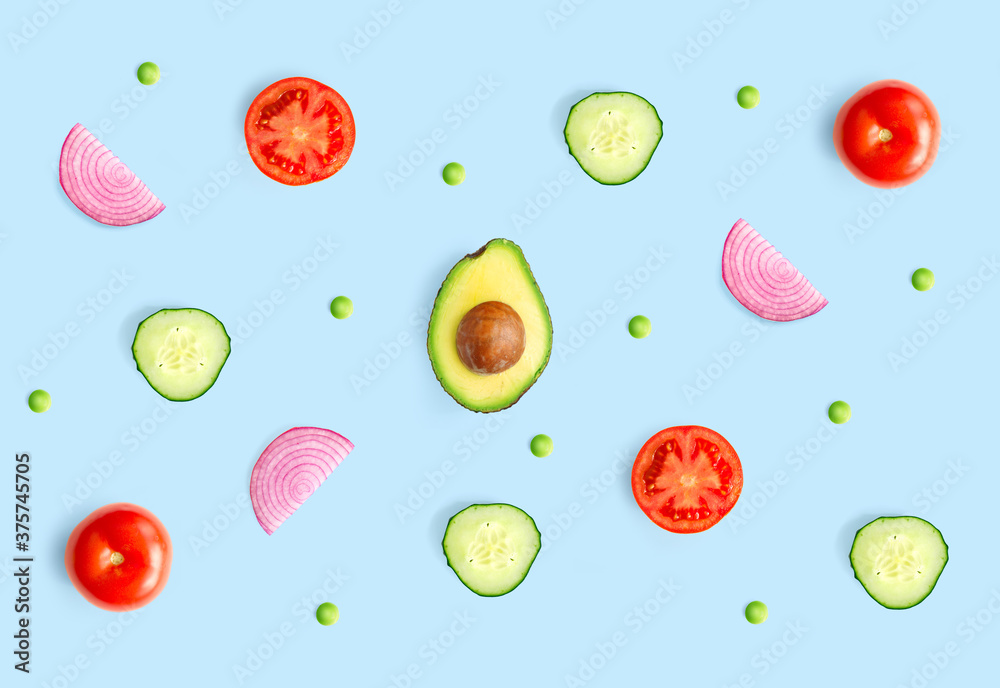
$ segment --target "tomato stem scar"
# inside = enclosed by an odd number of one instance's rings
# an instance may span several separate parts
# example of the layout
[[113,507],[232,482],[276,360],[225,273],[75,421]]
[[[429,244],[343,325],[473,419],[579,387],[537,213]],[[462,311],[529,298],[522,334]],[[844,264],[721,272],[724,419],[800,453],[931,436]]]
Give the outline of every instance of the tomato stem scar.
[[891,140],[893,136],[891,131],[885,128],[882,128],[879,133],[879,140],[883,142],[887,142]]
[[122,554],[118,552],[113,552],[111,555],[111,563],[115,566],[119,566],[124,562],[124,558]]

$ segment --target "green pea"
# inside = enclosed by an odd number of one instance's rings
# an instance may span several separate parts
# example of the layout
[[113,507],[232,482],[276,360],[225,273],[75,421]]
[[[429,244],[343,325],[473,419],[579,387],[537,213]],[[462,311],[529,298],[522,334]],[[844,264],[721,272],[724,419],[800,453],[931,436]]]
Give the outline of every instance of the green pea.
[[829,406],[828,413],[829,419],[836,424],[843,424],[849,421],[851,417],[851,406],[846,402],[837,400]]
[[337,319],[345,319],[349,317],[353,314],[353,303],[351,299],[345,296],[338,296],[331,302],[330,309],[332,315]]
[[760,103],[760,93],[758,89],[752,86],[748,85],[741,88],[738,92],[737,97],[737,101],[740,106],[745,109],[753,109]]
[[649,318],[641,315],[637,315],[630,320],[628,326],[628,330],[632,337],[638,339],[642,339],[648,336],[651,332],[651,322]]
[[530,448],[533,455],[539,458],[545,458],[552,454],[554,447],[554,442],[548,435],[540,434],[531,439]]
[[442,177],[446,184],[453,186],[463,183],[465,179],[465,169],[460,163],[452,162],[445,166],[442,173]]
[[748,622],[756,625],[764,622],[768,616],[768,608],[762,601],[753,601],[745,607],[745,617]]
[[339,619],[339,610],[337,606],[329,602],[324,602],[316,609],[316,618],[319,623],[325,626],[329,626],[335,624]]
[[160,78],[160,69],[154,62],[143,62],[137,70],[137,77],[140,83],[148,86],[157,83]]
[[926,268],[920,268],[913,272],[911,279],[912,286],[919,291],[925,291],[929,290],[934,286],[935,280],[933,272]]
[[42,413],[50,409],[51,403],[51,396],[47,391],[39,389],[34,391],[29,395],[28,404],[30,410],[36,413]]

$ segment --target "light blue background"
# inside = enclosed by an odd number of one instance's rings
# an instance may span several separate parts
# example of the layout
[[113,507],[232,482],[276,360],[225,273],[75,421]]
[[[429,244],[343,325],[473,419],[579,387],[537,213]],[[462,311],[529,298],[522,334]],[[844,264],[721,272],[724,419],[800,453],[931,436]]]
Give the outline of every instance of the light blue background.
[[[902,25],[884,38],[878,22],[892,22],[892,2],[585,2],[552,28],[557,2],[400,2],[402,10],[348,61],[340,48],[387,3],[244,2],[220,16],[211,2],[76,2],[65,3],[25,45],[2,45],[4,150],[0,264],[4,277],[3,448],[32,454],[32,676],[3,667],[2,684],[9,685],[71,685],[239,685],[233,670],[284,624],[295,631],[243,685],[336,684],[382,688],[416,664],[415,686],[559,686],[619,631],[628,641],[585,685],[735,685],[783,686],[908,685],[932,654],[954,641],[959,652],[929,685],[982,685],[992,675],[999,620],[974,632],[958,625],[984,608],[1000,585],[993,508],[996,482],[997,279],[968,300],[948,296],[1000,250],[994,215],[997,128],[995,2],[908,2]],[[539,383],[497,423],[456,405],[435,382],[423,345],[428,309],[448,268],[497,235],[520,243],[551,309],[558,349]],[[747,484],[736,512],[705,535],[676,536],[656,528],[635,507],[627,477],[606,473],[603,494],[586,487],[661,428],[691,422],[720,430],[741,454]],[[837,161],[829,135],[839,105],[864,84],[882,78],[911,80],[932,96],[952,141],[928,174],[885,207]],[[267,83],[298,73],[329,83],[348,99],[357,121],[358,143],[346,169],[324,183],[293,189],[267,180],[246,159],[241,126],[248,103]],[[86,604],[68,582],[61,559],[68,532],[92,509],[117,500],[144,504],[167,524],[176,549],[167,590],[123,630],[115,616]],[[128,351],[137,322],[160,307],[196,306],[218,315],[232,333],[275,288],[286,298],[233,354],[209,394],[149,421],[160,400],[135,370]],[[499,600],[474,597],[447,568],[438,543],[449,515],[479,500],[521,505],[551,536],[523,586]],[[853,580],[847,557],[854,530],[877,515],[923,515],[941,528],[953,555],[933,596],[909,612],[883,610]],[[566,153],[561,132],[569,105],[594,90],[632,90],[651,100],[664,120],[664,138],[645,173],[625,187],[600,187]],[[252,465],[268,442],[290,426],[330,426],[358,447],[314,497],[272,537],[266,537],[247,507],[230,522],[219,508],[245,494]],[[757,321],[728,294],[718,274],[722,240],[738,217],[745,217],[800,268],[831,302],[814,318],[768,328],[755,342],[743,328]],[[101,227],[74,209],[58,187],[55,164],[64,136],[78,120],[95,131],[106,117],[115,130],[101,137],[168,205],[160,218],[126,230]],[[336,627],[322,628],[294,606],[338,571],[348,578],[332,597],[343,613]],[[787,457],[820,434],[826,406],[839,397],[851,402],[855,417],[806,464]],[[71,321],[82,331],[36,376],[25,381],[17,370]],[[725,200],[716,186],[770,137],[779,150]],[[447,138],[393,191],[384,176],[438,127]],[[897,372],[887,358],[941,308],[948,322]],[[681,391],[736,341],[745,352],[692,404]],[[565,170],[571,181],[537,219],[517,232],[511,218]],[[459,468],[402,524],[395,508],[448,460]],[[732,21],[681,71],[672,58],[725,10]],[[200,214],[183,217],[182,209],[231,162],[239,172]],[[328,235],[340,248],[297,288],[288,274]],[[632,295],[617,284],[660,246],[672,257]],[[78,304],[99,296],[116,269],[135,277],[91,322]],[[662,578],[682,589],[639,629],[629,613],[656,594]],[[9,664],[15,584],[1,571],[3,655]],[[448,110],[475,92],[480,76],[500,83],[466,120]],[[384,348],[399,354],[359,395],[351,383]],[[456,612],[476,619],[443,655],[426,645],[448,631]],[[968,468],[936,503],[914,501],[944,477],[950,460]],[[18,33],[38,3],[7,1],[0,28]],[[155,90],[138,89],[133,69],[150,58],[165,72]],[[843,228],[873,203],[883,213],[852,244]],[[756,628],[742,620],[743,605],[758,597],[770,605],[770,620]],[[911,270],[926,265],[938,276],[934,291],[919,294],[907,284]],[[354,298],[355,316],[336,322],[325,309],[340,292]],[[444,186],[438,172],[453,158],[469,170],[464,186]],[[624,326],[636,312],[652,318],[652,337],[632,341]],[[30,414],[25,396],[39,386],[54,396],[50,413]],[[526,447],[538,431],[552,435],[557,451],[540,461]],[[747,82],[761,89],[761,106],[743,112],[733,96]],[[191,544],[216,516],[227,528],[205,549]],[[615,310],[603,327],[580,326],[608,299]],[[77,506],[63,503],[88,477],[99,486]],[[95,471],[118,449],[125,461],[104,479]],[[780,469],[789,479],[771,498],[762,486]],[[781,646],[789,622],[807,629],[792,647]],[[813,112],[807,104],[813,86],[833,94]],[[156,431],[143,442],[127,438],[144,421]],[[802,106],[800,129],[779,124]],[[8,524],[0,563],[14,553]],[[68,668],[79,654],[89,663],[78,675]]]

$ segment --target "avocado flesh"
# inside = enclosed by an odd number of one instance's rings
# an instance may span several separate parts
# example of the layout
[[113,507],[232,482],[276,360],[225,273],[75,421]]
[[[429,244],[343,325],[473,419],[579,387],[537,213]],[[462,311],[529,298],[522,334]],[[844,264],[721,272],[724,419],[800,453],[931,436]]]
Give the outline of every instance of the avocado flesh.
[[[444,389],[462,406],[477,412],[499,411],[512,405],[527,391],[542,373],[550,357],[552,342],[552,326],[547,306],[520,248],[507,239],[494,239],[477,251],[460,260],[447,275],[435,300],[428,331],[428,353],[436,376]],[[479,304],[488,301],[499,301],[512,307],[520,317],[525,327],[525,349],[517,363],[503,372],[491,375],[479,375],[468,369],[459,358],[456,339],[459,324],[468,311]]]

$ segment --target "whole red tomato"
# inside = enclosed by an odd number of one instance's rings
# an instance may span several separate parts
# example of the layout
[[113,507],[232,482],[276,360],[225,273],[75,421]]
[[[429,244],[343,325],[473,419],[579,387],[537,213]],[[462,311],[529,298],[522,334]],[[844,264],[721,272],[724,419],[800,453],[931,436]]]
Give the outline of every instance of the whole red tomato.
[[108,611],[127,611],[145,606],[160,594],[168,580],[172,558],[172,545],[165,527],[152,513],[141,507],[126,503],[115,503],[97,509],[79,523],[70,535],[65,552],[65,566],[70,579],[76,589],[92,604]]
[[929,98],[919,89],[908,83],[897,80],[882,80],[868,85],[861,89],[842,106],[835,121],[833,136],[838,155],[849,171],[866,184],[882,188],[896,188],[910,184],[922,176],[932,165],[937,155],[940,137],[940,123],[937,110]]

